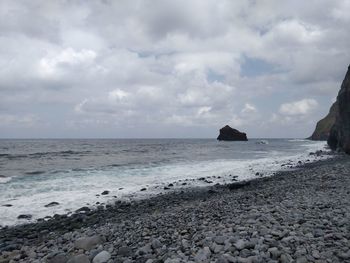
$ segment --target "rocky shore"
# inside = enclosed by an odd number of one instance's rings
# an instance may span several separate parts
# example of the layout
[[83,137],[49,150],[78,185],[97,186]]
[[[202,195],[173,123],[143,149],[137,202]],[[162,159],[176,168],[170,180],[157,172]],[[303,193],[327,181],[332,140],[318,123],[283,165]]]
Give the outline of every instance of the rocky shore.
[[75,262],[169,262],[292,262],[350,262],[350,160],[348,156],[339,156],[334,159],[308,164],[295,171],[282,172],[272,177],[257,179],[247,183],[239,183],[181,190],[175,190],[159,196],[144,200],[128,202],[118,202],[114,205],[102,206],[95,210],[84,208],[71,216],[57,215],[51,220],[9,228],[0,229],[0,262],[48,262],[52,263]]

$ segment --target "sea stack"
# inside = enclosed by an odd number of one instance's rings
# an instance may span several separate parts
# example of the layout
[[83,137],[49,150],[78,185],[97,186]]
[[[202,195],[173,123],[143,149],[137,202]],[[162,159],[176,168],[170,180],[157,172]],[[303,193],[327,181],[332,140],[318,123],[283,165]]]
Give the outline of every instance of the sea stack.
[[311,136],[308,139],[319,141],[327,141],[328,138],[330,134],[331,129],[335,123],[336,117],[338,114],[338,105],[336,101],[331,107],[329,112],[326,117],[325,117],[318,122],[316,126],[315,130]]
[[226,126],[220,129],[220,133],[218,137],[217,136],[217,140],[222,141],[248,141],[246,134],[239,131],[230,127],[231,126],[226,125]]
[[350,154],[350,65],[342,83],[341,88],[338,94],[336,102],[338,105],[338,112],[336,116],[335,124],[332,127],[327,141],[329,146],[333,150],[339,150],[344,151],[348,154]]

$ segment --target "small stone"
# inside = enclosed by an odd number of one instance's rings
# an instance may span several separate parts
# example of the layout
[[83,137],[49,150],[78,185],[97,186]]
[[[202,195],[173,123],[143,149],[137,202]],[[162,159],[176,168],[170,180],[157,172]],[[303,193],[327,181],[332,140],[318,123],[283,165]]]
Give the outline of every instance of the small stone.
[[74,246],[79,249],[90,250],[96,246],[97,245],[102,243],[102,239],[101,236],[95,235],[96,236],[86,237],[81,238],[77,239],[74,243]]
[[350,259],[350,250],[346,253],[341,253],[337,256],[340,258],[344,260],[346,260]]
[[148,244],[138,249],[137,254],[142,255],[149,254],[153,253],[152,252],[151,244]]
[[218,245],[223,245],[226,239],[224,236],[218,236],[214,238],[215,243],[220,244]]
[[181,243],[183,248],[187,248],[190,247],[190,242],[189,244],[188,240],[184,239],[182,239]]
[[94,257],[93,262],[94,263],[104,263],[108,262],[108,261],[111,257],[110,253],[106,251],[103,251],[99,253]]
[[211,254],[209,247],[204,247],[204,248],[199,250],[195,256],[194,258],[196,262],[204,262],[208,260]]
[[319,259],[320,257],[319,251],[318,250],[314,250],[312,251],[312,255],[315,259]]
[[283,263],[291,263],[293,261],[292,257],[288,254],[282,254],[280,258],[280,262]]
[[48,259],[48,263],[66,263],[68,259],[66,255],[63,253],[59,253],[49,260]]
[[140,191],[146,191],[148,189],[144,188],[141,188]]
[[221,251],[223,250],[223,246],[221,245],[219,245],[215,243],[214,242],[213,251],[216,255],[217,254]]
[[153,239],[152,244],[151,242],[151,246],[154,250],[155,249],[162,247],[162,246],[161,242],[157,239]]
[[280,257],[281,253],[278,249],[277,247],[271,247],[273,248],[269,248],[268,251],[269,253],[270,251],[271,257],[271,258],[276,260]]
[[242,239],[238,240],[238,241],[234,243],[234,246],[239,250],[241,250],[245,248],[246,242],[243,240]]
[[74,258],[69,259],[67,263],[90,263],[90,261],[88,257],[84,254],[80,254],[73,257]]
[[304,257],[298,257],[296,261],[296,263],[308,263],[308,262],[307,258],[303,256]]
[[101,195],[107,195],[111,192],[107,190],[106,190],[102,192]]
[[132,254],[130,253],[132,252],[130,248],[125,246],[124,247],[120,247],[118,250],[117,254],[123,256],[123,257],[127,257]]

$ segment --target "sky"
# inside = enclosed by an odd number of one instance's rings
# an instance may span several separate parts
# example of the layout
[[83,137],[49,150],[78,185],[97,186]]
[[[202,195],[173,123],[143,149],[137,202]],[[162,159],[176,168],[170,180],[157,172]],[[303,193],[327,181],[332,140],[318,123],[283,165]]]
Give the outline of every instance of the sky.
[[273,138],[279,137],[302,138],[310,136],[317,121],[326,115],[336,97],[350,61],[350,0],[292,0],[288,1],[272,0],[249,0],[245,1],[217,0],[169,0],[39,1],[1,0],[0,5],[0,138],[216,138],[219,129],[227,124],[247,133],[248,137]]

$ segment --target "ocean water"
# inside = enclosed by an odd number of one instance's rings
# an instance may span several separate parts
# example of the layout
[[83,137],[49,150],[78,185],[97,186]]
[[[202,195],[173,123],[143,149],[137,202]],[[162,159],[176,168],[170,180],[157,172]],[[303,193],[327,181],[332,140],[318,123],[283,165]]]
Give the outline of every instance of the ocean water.
[[[315,142],[306,140],[290,139],[253,139],[246,142],[219,142],[213,139],[78,139],[60,140],[0,140],[0,226],[29,222],[24,220],[18,220],[17,216],[21,214],[29,214],[34,215],[32,221],[45,216],[72,212],[83,206],[94,206],[98,202],[104,204],[122,199],[142,198],[165,191],[163,187],[173,182],[175,188],[182,188],[209,185],[210,183],[198,179],[207,176],[212,183],[230,183],[235,176],[239,180],[247,180],[255,178],[259,175],[268,176],[280,170],[289,169],[290,165],[306,161],[310,162],[323,157],[317,157],[308,153],[320,150],[325,150],[325,142]],[[60,202],[57,206],[45,207],[49,202]],[[111,191],[108,195],[99,195],[105,190]],[[147,187],[146,191],[139,190]]]

